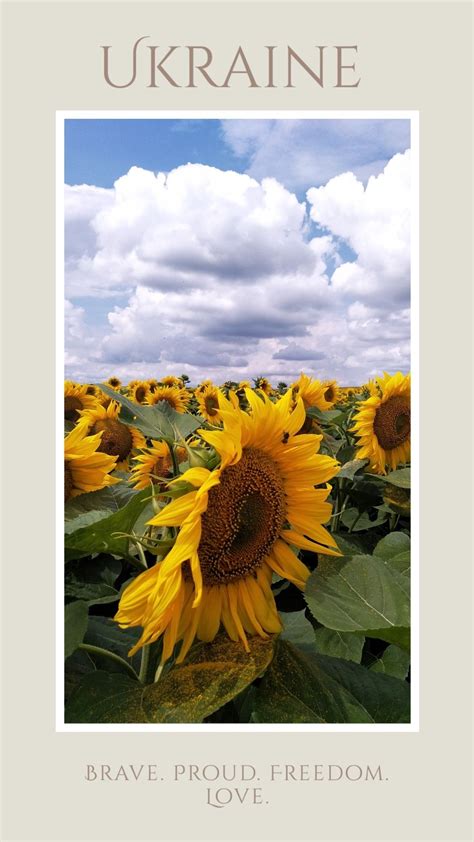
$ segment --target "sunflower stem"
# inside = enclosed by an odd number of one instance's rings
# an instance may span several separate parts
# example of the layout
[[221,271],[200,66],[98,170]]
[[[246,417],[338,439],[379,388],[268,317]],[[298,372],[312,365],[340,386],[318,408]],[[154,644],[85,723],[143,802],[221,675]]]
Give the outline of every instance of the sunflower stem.
[[141,683],[146,683],[148,672],[151,644],[145,644],[142,649],[140,668],[138,678]]
[[399,519],[399,515],[394,513],[390,515],[389,523],[389,527],[390,531],[394,531],[396,528],[398,524]]
[[147,566],[147,563],[144,551],[142,546],[140,542],[138,541],[134,541],[137,551],[143,566],[146,570]]
[[363,513],[362,511],[359,511],[357,516],[349,529],[349,533],[352,533],[357,523],[361,517]]
[[175,446],[173,445],[169,448],[170,450],[173,467],[173,476],[175,477],[179,476],[179,466],[175,450]]
[[112,652],[101,647],[85,643],[81,643],[78,648],[92,655],[107,657],[123,666],[136,681],[139,677],[132,666],[120,656]]
[[340,523],[341,517],[346,508],[350,496],[346,495],[343,500],[342,505],[338,512],[332,517],[335,517],[334,524],[330,527],[330,531],[335,533],[338,532],[339,527]]

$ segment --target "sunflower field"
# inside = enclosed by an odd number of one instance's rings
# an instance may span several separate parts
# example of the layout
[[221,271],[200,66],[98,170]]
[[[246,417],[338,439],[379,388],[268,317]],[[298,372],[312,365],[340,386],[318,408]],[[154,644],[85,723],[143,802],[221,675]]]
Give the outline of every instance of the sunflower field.
[[343,387],[302,374],[296,382],[273,385],[262,376],[251,382],[202,383],[192,388],[186,375],[121,383],[115,376],[100,384],[64,383],[65,637],[65,722],[79,723],[408,723],[410,716],[410,377],[397,371],[359,386]]

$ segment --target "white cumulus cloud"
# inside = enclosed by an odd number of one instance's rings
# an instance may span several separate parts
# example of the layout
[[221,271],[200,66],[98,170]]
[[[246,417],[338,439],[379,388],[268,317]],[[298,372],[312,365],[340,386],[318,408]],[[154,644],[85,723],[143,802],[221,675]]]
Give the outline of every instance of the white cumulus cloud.
[[391,304],[398,302],[408,302],[410,290],[410,177],[411,169],[410,150],[393,157],[380,175],[370,178],[366,187],[349,171],[331,179],[325,186],[310,189],[307,194],[311,209],[311,218],[333,234],[345,240],[357,256],[357,260],[344,262],[333,271],[332,284],[336,290],[360,301],[378,305],[385,300]]
[[101,379],[113,372],[124,378],[187,372],[194,383],[208,376],[217,380],[244,379],[261,374],[288,381],[297,377],[301,367],[319,377],[335,377],[346,383],[359,382],[383,370],[409,367],[410,209],[410,158],[408,153],[395,155],[380,173],[363,184],[352,171],[339,174],[320,187],[311,187],[304,202],[273,177],[256,178],[195,163],[180,166],[165,174],[133,167],[108,190],[87,185],[66,186],[66,333],[68,374],[78,380]]

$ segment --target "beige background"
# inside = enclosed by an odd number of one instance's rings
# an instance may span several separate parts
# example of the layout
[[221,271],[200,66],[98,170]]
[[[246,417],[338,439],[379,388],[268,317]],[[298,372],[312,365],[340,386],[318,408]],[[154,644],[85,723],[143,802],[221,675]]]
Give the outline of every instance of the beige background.
[[[471,426],[465,405],[470,389],[470,242],[473,224],[469,214],[471,152],[469,59],[472,48],[469,3],[318,3],[161,3],[4,3],[3,193],[4,270],[3,274],[4,536],[4,757],[5,839],[12,840],[238,840],[470,840],[470,652],[468,646],[470,618],[471,532],[468,495]],[[420,109],[421,150],[421,733],[104,734],[54,732],[54,275],[55,110],[92,108]],[[294,90],[132,88],[114,91],[102,82],[99,44],[127,45],[141,34],[150,34],[158,44],[208,44],[230,56],[237,45],[290,44],[303,53],[314,44],[358,43],[361,83],[357,90],[321,90],[303,79]],[[226,763],[272,763],[380,763],[389,780],[375,784],[282,784],[264,788],[270,805],[213,810],[205,805],[204,790],[198,785],[87,784],[83,779],[85,763]]]

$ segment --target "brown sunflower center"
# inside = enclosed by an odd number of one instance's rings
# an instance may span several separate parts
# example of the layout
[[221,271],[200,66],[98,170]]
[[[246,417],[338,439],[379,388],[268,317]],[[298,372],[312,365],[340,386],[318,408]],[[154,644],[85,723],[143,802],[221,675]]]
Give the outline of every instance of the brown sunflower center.
[[115,378],[111,378],[108,382],[108,383],[112,388],[116,388],[120,386],[120,382],[119,380]]
[[159,483],[160,481],[157,477],[167,477],[171,475],[171,458],[168,456],[159,456],[156,460],[153,466],[152,471],[152,483]]
[[67,462],[65,460],[64,465],[64,500],[65,504],[70,497],[74,486],[73,478],[71,470]]
[[335,395],[334,391],[334,387],[331,385],[325,390],[324,395],[324,397],[327,402],[332,402],[334,399]]
[[212,417],[216,415],[219,407],[217,398],[212,395],[207,395],[204,402],[205,406],[208,415]]
[[98,451],[110,455],[115,455],[119,457],[119,461],[126,459],[132,448],[133,442],[131,433],[128,427],[115,419],[107,418],[108,419],[96,421],[91,431],[93,435],[103,430],[103,433]]
[[66,396],[64,399],[64,416],[65,420],[72,421],[76,422],[79,417],[79,412],[84,408],[79,398],[72,396]]
[[135,398],[138,403],[142,403],[146,396],[147,391],[145,387],[142,386],[138,386],[135,393]]
[[374,431],[381,447],[385,450],[391,450],[404,443],[410,437],[410,402],[409,398],[398,395],[390,398],[376,410],[374,421]]
[[246,577],[258,568],[270,551],[278,536],[285,521],[286,507],[283,480],[274,461],[262,451],[252,448],[245,449],[238,464],[224,468],[219,484],[209,491],[207,511],[202,515],[202,532],[198,550],[204,585],[223,584]]

